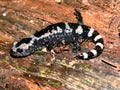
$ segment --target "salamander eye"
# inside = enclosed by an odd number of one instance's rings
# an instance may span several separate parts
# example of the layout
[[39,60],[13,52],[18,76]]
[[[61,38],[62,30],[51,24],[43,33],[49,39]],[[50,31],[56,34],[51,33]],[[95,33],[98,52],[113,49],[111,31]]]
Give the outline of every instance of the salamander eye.
[[23,50],[19,48],[18,47],[17,52],[19,52],[19,53],[23,52]]

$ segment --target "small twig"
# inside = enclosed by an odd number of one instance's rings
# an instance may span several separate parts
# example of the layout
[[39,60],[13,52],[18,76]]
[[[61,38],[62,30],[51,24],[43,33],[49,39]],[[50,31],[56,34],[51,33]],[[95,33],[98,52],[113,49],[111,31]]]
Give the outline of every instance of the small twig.
[[104,59],[101,60],[101,61],[113,67],[115,67],[113,68],[117,71],[120,71],[120,64],[112,62],[108,60]]
[[113,21],[116,17],[117,16],[113,17],[110,21],[108,28],[109,30],[111,26],[111,25],[113,22]]

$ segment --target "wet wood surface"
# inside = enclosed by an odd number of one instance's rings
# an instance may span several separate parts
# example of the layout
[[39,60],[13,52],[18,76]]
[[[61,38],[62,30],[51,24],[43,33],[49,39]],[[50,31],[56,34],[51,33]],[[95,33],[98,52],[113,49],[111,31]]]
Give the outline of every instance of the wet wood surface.
[[[50,0],[38,0],[40,1],[34,0],[13,0],[9,1],[0,1],[0,90],[120,90],[120,39],[119,35],[120,23],[120,5],[119,0],[118,1],[98,0],[96,2],[93,0],[86,0],[82,2],[79,0],[78,1],[74,0],[63,0],[61,4],[56,3],[54,0],[48,1]],[[13,58],[9,55],[9,51],[14,41],[17,41],[34,33],[51,24],[64,21],[71,22],[77,22],[77,21],[74,15],[74,7],[81,11],[83,18],[84,24],[92,27],[96,29],[103,36],[105,43],[105,48],[103,53],[99,57],[92,59],[88,61],[82,60],[78,60],[73,58],[73,54],[69,46],[64,46],[60,48],[55,48],[59,52],[54,56],[57,58],[53,59],[50,52],[44,53],[40,51],[36,52],[30,56],[23,58]],[[84,43],[87,44],[89,47],[89,43]],[[62,48],[63,50],[59,50]]]

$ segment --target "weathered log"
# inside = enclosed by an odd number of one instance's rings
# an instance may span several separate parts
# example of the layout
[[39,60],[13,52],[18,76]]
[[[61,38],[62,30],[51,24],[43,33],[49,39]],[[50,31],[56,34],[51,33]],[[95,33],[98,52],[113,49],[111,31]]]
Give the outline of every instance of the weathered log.
[[[103,1],[99,0],[95,2],[94,0],[71,0],[71,3],[66,0],[63,0],[66,2],[59,4],[55,3],[54,0],[41,0],[37,1],[31,0],[10,0],[6,1],[0,1],[0,90],[7,90],[120,90],[120,47],[119,49],[120,43],[119,33],[118,31],[120,27],[120,17],[119,12],[120,14],[119,0],[112,2],[104,0]],[[53,61],[52,56],[49,52],[45,53],[38,51],[34,54],[30,56],[23,58],[14,58],[10,57],[9,52],[11,46],[14,41],[19,40],[24,37],[26,37],[43,28],[51,24],[64,21],[72,22],[76,22],[73,9],[77,7],[81,12],[83,17],[83,21],[85,25],[91,26],[98,30],[104,38],[105,42],[105,48],[103,53],[99,57],[89,60],[90,61],[77,60],[73,58],[73,54],[68,46],[69,49],[62,50],[55,55],[56,59]],[[67,47],[62,48],[68,48]]]

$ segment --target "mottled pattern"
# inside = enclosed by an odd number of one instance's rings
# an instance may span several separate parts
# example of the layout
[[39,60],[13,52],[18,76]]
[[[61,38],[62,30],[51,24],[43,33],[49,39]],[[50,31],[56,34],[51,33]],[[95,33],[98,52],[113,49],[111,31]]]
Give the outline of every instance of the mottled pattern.
[[40,49],[47,48],[49,50],[51,50],[62,45],[67,45],[71,43],[75,46],[75,50],[78,51],[80,50],[80,41],[79,43],[78,39],[90,40],[95,44],[95,48],[87,52],[79,53],[76,56],[76,58],[87,60],[98,56],[101,54],[104,48],[104,44],[102,36],[95,30],[92,28],[88,26],[84,25],[83,24],[81,20],[82,20],[81,14],[76,10],[76,12],[75,14],[78,21],[78,23],[72,23],[64,22],[58,23],[51,25],[50,25],[43,29],[38,32],[37,32],[31,36],[28,37],[23,39],[18,42],[14,42],[13,45],[13,46],[10,52],[11,56],[16,57],[22,57],[27,56],[33,53],[37,50],[42,50]]

